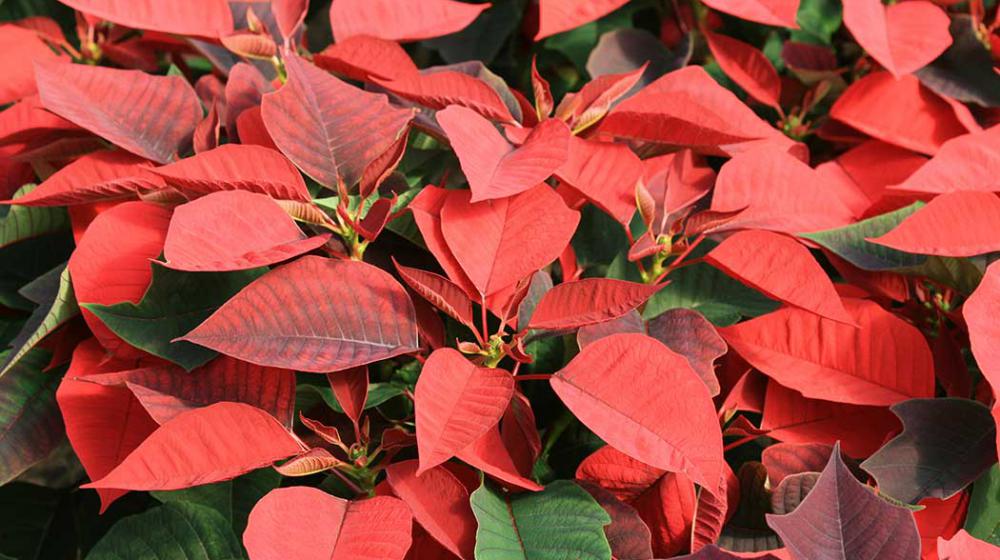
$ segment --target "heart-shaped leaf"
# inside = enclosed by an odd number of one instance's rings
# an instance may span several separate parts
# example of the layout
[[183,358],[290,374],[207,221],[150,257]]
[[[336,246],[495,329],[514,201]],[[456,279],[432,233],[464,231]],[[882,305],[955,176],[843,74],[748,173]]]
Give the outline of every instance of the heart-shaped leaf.
[[916,71],[931,62],[947,49],[952,43],[949,27],[950,21],[946,13],[932,2],[920,0],[884,6],[879,0],[844,0],[843,21],[863,49],[897,77]]

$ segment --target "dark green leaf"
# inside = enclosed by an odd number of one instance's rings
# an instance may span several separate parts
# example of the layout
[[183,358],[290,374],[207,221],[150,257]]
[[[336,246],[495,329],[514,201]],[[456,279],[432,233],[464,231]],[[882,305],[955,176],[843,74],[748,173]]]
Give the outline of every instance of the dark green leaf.
[[973,536],[996,545],[1000,547],[1000,466],[995,464],[974,483],[968,507],[964,529]]
[[64,263],[39,277],[20,290],[21,294],[38,305],[10,345],[12,350],[4,359],[0,359],[0,378],[46,336],[79,314],[79,310],[74,296],[68,271]]
[[170,342],[186,334],[200,324],[220,306],[264,272],[263,268],[244,271],[222,273],[208,272],[179,272],[154,263],[152,283],[138,305],[128,302],[107,306],[86,303],[84,307],[94,312],[103,323],[129,344],[175,363],[189,370],[202,365],[215,356],[216,352],[185,341]]
[[827,45],[831,44],[832,36],[840,28],[842,21],[842,11],[841,2],[837,0],[802,0],[800,4],[796,19],[802,31],[792,33],[792,39],[800,41],[804,39],[810,42],[820,42]]
[[753,317],[772,311],[778,307],[778,303],[734,280],[721,271],[705,263],[700,263],[674,270],[668,277],[669,284],[651,297],[642,313],[644,319],[649,320],[670,309],[677,308],[687,308],[697,310],[713,323],[722,326],[735,323],[742,316]]
[[0,305],[29,311],[36,307],[30,301],[17,292],[23,287],[68,259],[74,247],[72,236],[67,232],[54,235],[49,235],[28,239],[0,249],[0,282]]
[[51,357],[47,351],[36,350],[26,354],[0,381],[0,485],[9,482],[34,464],[48,456],[64,438],[62,418],[55,399],[55,392],[60,380],[58,372],[42,372]]
[[271,490],[279,486],[282,476],[271,468],[264,468],[243,475],[232,480],[199,486],[181,490],[151,492],[154,498],[163,503],[173,503],[184,502],[208,507],[218,512],[232,528],[237,535],[241,535],[246,526],[248,517],[254,505]]
[[912,205],[840,228],[804,234],[800,234],[801,237],[811,240],[828,249],[861,269],[874,271],[895,269],[903,267],[921,265],[927,260],[926,256],[907,253],[867,241],[868,238],[878,237],[890,231],[923,206],[923,202],[917,202]]
[[15,483],[0,488],[0,553],[21,560],[33,560],[42,558],[41,554],[51,536],[50,531],[59,506],[59,493],[51,489],[29,484]]
[[[68,215],[64,208],[48,207],[38,207],[14,205],[2,205],[0,209],[0,248],[28,239],[69,230],[70,225]],[[20,188],[14,195],[15,199],[30,193],[37,185],[29,184]]]
[[87,556],[87,560],[227,560],[242,558],[242,549],[239,541],[229,525],[220,513],[206,506],[184,502],[166,503],[143,513],[122,519],[100,540]]
[[473,23],[457,33],[426,41],[426,45],[437,50],[448,64],[471,60],[477,60],[487,63],[492,62],[511,34],[519,25],[523,8],[519,0],[494,0],[491,7],[482,13]]
[[[305,409],[311,407],[311,403],[317,403],[317,397],[335,411],[343,414],[343,409],[337,401],[329,386],[302,384],[297,387],[297,395],[296,399],[300,404],[299,408]],[[403,387],[390,383],[370,383],[365,409],[374,408],[397,396],[402,395],[404,391]]]
[[556,481],[546,487],[542,492],[513,495],[504,493],[485,483],[471,495],[471,504],[479,525],[476,537],[475,556],[477,560],[609,560],[611,555],[610,546],[604,532],[604,526],[611,522],[610,517],[586,491],[570,481]]

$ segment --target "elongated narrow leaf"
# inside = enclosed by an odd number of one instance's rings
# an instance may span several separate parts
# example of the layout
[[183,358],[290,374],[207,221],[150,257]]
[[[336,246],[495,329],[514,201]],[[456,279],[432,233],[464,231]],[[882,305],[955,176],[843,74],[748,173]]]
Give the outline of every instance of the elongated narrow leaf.
[[457,106],[452,106],[437,113],[437,118],[457,154],[473,194],[471,201],[475,202],[512,196],[528,190],[545,180],[566,162],[569,138],[569,130],[563,122],[554,119],[546,120],[535,128],[522,145],[516,148],[508,142],[490,122],[470,109]]
[[940,399],[914,399],[896,404],[891,408],[903,423],[904,431],[864,462],[861,467],[874,476],[882,493],[904,502],[915,504],[928,497],[944,500],[954,495],[975,480],[996,461],[996,428],[988,408],[975,401],[953,398]]
[[[658,341],[640,334],[618,334],[600,340],[588,346],[551,380],[552,388],[581,421],[613,447],[642,462],[667,470],[684,473],[697,483],[714,491],[722,475],[721,435],[708,389],[683,356],[675,353]],[[608,375],[617,380],[614,384],[607,383]]]
[[288,428],[292,425],[295,388],[294,377],[291,371],[257,366],[226,357],[221,357],[189,373],[172,366],[155,366],[87,376],[85,381],[106,386],[125,386],[131,391],[153,419],[162,425],[188,410],[213,404],[222,401],[246,403],[269,413]]
[[627,147],[622,145],[591,140],[574,136],[570,138],[567,160],[555,173],[558,178],[571,186],[622,224],[627,224],[636,211],[635,191],[636,185],[642,176],[642,166],[638,156]]
[[359,560],[403,560],[411,544],[411,529],[413,518],[406,504],[396,498],[381,496],[359,501],[348,501],[310,487],[289,487],[273,490],[257,503],[250,515],[248,527],[242,539],[251,560],[287,560],[292,558],[306,560],[354,559]]
[[1000,240],[996,234],[996,226],[1000,221],[1000,197],[992,193],[971,191],[944,194],[935,198],[886,234],[869,240],[877,244],[908,253],[957,257],[967,257],[1000,251]]
[[662,286],[642,284],[610,279],[591,278],[579,280],[558,285],[543,295],[532,315],[528,327],[534,329],[547,329],[554,330],[575,328],[617,318],[634,309],[643,303]]
[[481,294],[490,295],[515,284],[519,280],[557,259],[568,243],[579,221],[579,213],[569,209],[558,195],[547,185],[541,184],[516,196],[472,204],[470,192],[460,191],[448,197],[441,210],[441,229],[448,247],[474,286]]
[[706,0],[706,5],[720,11],[743,19],[768,25],[786,27],[794,29],[798,28],[796,18],[799,8],[800,0]]
[[628,0],[540,0],[539,5],[539,28],[534,38],[535,41],[573,29],[598,19],[626,4]]
[[167,267],[184,271],[227,271],[242,270],[275,264],[314,250],[325,243],[330,234],[307,237],[280,206],[266,196],[243,191],[228,191],[215,193],[178,207],[171,220],[164,246],[164,255]]
[[5,484],[48,455],[62,440],[63,430],[62,419],[56,403],[55,393],[59,380],[58,376],[43,371],[50,356],[42,350],[36,350],[26,354],[12,366],[0,381],[0,484]]
[[160,163],[167,163],[190,141],[192,133],[202,117],[201,106],[193,89],[181,76],[153,76],[140,71],[114,69],[60,62],[36,63],[36,77],[42,102],[47,109],[135,154]]
[[746,284],[776,299],[836,321],[848,324],[853,322],[841,302],[835,288],[820,265],[813,258],[805,247],[789,237],[765,231],[751,231],[738,232],[727,238],[705,257],[708,261]]
[[909,176],[901,183],[891,188],[909,192],[944,193],[958,191],[1000,191],[1000,126],[995,126],[985,131],[959,136],[944,143],[932,159]]
[[156,430],[106,476],[83,487],[90,488],[104,488],[138,490],[170,490],[226,480],[255,469],[263,467],[301,451],[300,444],[276,419],[260,409],[241,403],[224,402],[182,413]]
[[401,4],[386,0],[339,0],[330,8],[330,22],[334,37],[337,42],[359,35],[367,35],[383,39],[403,42],[414,41],[447,35],[462,30],[474,21],[490,4],[473,4],[451,0],[426,0],[419,2]]
[[415,389],[415,399],[418,447],[420,458],[419,472],[424,472],[443,462],[474,442],[497,425],[511,399],[514,389],[514,380],[510,373],[502,369],[477,367],[456,350],[445,348],[434,351],[425,363]]
[[845,298],[844,306],[857,327],[840,323],[794,308],[785,308],[753,320],[719,330],[729,345],[753,366],[785,386],[795,390],[810,398],[861,405],[884,406],[915,397],[931,397],[934,391],[933,358],[926,340],[918,329],[872,302]]
[[469,492],[456,476],[443,466],[436,467],[417,476],[418,463],[412,460],[393,464],[386,469],[387,480],[394,493],[409,505],[416,521],[442,545],[463,560],[473,560],[477,528],[476,521],[469,503]]
[[63,231],[68,231],[70,227],[68,216],[63,209],[55,208],[37,208],[19,205],[18,200],[37,189],[36,185],[28,184],[17,190],[13,200],[15,205],[7,208],[0,207],[0,250],[15,243],[50,234],[56,234]]
[[374,82],[403,98],[432,109],[441,110],[453,105],[471,110],[485,118],[505,123],[516,121],[502,98],[501,93],[492,85],[478,76],[457,70],[447,70],[448,66],[421,73],[410,73],[391,79],[372,78]]
[[284,59],[288,74],[288,82],[278,91],[264,95],[261,108],[261,113],[268,132],[281,151],[309,176],[326,186],[335,188],[340,178],[349,186],[358,182],[366,165],[385,152],[404,132],[414,113],[408,109],[397,109],[390,106],[385,95],[365,92],[338,79],[292,54]]
[[556,481],[538,493],[516,495],[502,494],[485,483],[472,494],[471,505],[479,523],[475,555],[477,560],[546,560],[560,558],[574,558],[584,560],[600,560],[610,558],[611,550],[603,527],[611,522],[610,517],[586,491],[570,481]]
[[839,228],[799,234],[800,236],[815,242],[863,270],[878,271],[919,265],[926,261],[926,256],[907,253],[868,241],[892,230],[922,207],[923,203],[917,202],[903,208]]
[[[39,278],[45,285],[36,286],[44,292],[45,298],[36,302],[38,306],[17,335],[10,343],[11,351],[0,362],[0,378],[9,371],[47,336],[79,314],[79,308],[73,295],[69,274],[64,264]],[[28,286],[35,286],[34,282]]]
[[332,393],[343,412],[350,418],[357,428],[360,419],[370,395],[369,371],[367,366],[360,366],[342,371],[327,374],[327,379]]
[[33,190],[17,200],[17,204],[32,206],[52,206],[81,204],[108,200],[125,199],[156,190],[165,186],[162,180],[150,173],[152,164],[146,160],[127,152],[102,150],[85,155],[62,168],[40,184]]
[[214,352],[185,341],[174,341],[203,321],[229,299],[263,273],[261,269],[224,273],[189,273],[175,271],[156,264],[153,268],[153,277],[149,288],[138,303],[126,302],[110,305],[83,304],[84,308],[94,314],[105,325],[130,345],[175,363],[189,370],[203,364],[215,356]]
[[748,44],[728,36],[709,32],[705,36],[710,50],[723,71],[752,97],[759,102],[780,109],[781,83],[776,70],[763,53]]
[[908,74],[921,68],[935,59],[951,45],[952,38],[949,32],[949,19],[945,11],[931,2],[922,0],[885,6],[878,0],[844,0],[843,20],[844,24],[861,46],[874,58],[896,76]]
[[[375,267],[357,261],[340,261],[311,256],[306,256],[264,275],[227,302],[200,325],[182,339],[252,363],[268,366],[322,373],[350,368],[414,351],[418,346],[415,314],[412,303],[403,288],[386,273]],[[365,310],[361,315],[353,306]]]
[[116,523],[101,539],[87,555],[87,559],[112,560],[129,557],[136,557],[137,551],[153,557],[168,557],[180,560],[208,560],[240,558],[242,553],[239,541],[226,519],[219,513],[207,506],[183,502],[163,504],[139,514],[127,517]]
[[456,320],[475,330],[471,300],[461,288],[445,278],[433,273],[400,265],[395,263],[396,268],[407,285],[430,303]]
[[784,543],[797,558],[825,558],[845,560],[907,560],[919,557],[920,541],[912,512],[905,508],[893,505],[882,499],[855,478],[840,458],[839,446],[835,446],[834,452],[816,484],[805,499],[792,513],[780,516],[767,514],[767,522],[779,535]]
[[234,26],[233,18],[226,0],[207,0],[174,6],[154,0],[131,0],[124,2],[117,0],[66,0],[64,3],[82,12],[119,24],[138,29],[144,29],[184,35],[194,35],[208,37],[217,37],[231,33]]
[[192,198],[219,191],[240,190],[262,194],[278,200],[290,200],[308,202],[312,200],[304,181],[299,172],[284,156],[272,149],[251,145],[228,144],[153,170],[170,184]]

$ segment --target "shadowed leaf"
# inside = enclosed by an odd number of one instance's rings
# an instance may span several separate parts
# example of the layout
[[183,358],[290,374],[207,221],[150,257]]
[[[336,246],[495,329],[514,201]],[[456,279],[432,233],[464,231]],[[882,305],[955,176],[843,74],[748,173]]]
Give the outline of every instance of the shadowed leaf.
[[127,517],[115,524],[87,555],[87,559],[114,560],[121,558],[135,558],[145,555],[175,558],[179,560],[208,560],[240,558],[242,553],[239,541],[221,514],[206,506],[190,503],[179,502],[164,504],[139,514]]

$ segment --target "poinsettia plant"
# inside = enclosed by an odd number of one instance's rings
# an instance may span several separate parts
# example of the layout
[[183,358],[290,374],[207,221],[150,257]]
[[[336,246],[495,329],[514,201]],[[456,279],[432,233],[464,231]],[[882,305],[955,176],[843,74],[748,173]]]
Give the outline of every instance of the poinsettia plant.
[[950,559],[1000,558],[1000,469],[997,465],[1000,371],[1000,18],[991,0],[202,0],[0,0],[0,558],[354,560]]

